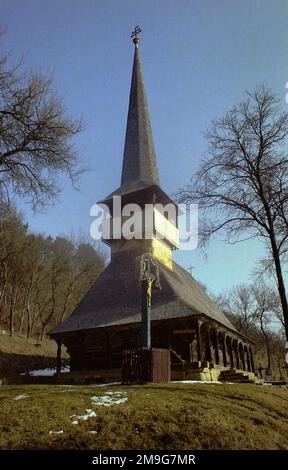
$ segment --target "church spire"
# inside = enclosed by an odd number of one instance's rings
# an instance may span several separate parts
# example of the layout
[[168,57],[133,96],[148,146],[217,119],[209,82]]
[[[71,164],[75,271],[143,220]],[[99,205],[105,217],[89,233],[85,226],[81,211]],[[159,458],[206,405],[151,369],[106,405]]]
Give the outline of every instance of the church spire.
[[139,50],[139,36],[140,28],[137,26],[131,36],[135,45],[135,49],[132,76],[129,105],[123,161],[122,171],[121,186],[121,191],[133,191],[149,185],[160,185],[151,127],[141,65]]

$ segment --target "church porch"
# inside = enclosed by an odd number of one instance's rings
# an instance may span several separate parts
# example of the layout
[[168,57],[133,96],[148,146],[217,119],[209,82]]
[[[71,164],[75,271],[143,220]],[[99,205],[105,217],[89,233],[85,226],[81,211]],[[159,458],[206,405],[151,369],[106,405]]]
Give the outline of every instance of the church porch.
[[[222,370],[234,369],[254,373],[253,354],[251,344],[220,326],[208,320],[185,317],[177,319],[161,321],[152,321],[152,347],[170,349],[171,367],[171,380],[217,380]],[[83,376],[95,375],[108,380],[121,380],[122,350],[132,348],[139,348],[141,343],[141,335],[139,323],[132,325],[125,325],[109,328],[101,328],[89,331],[85,331],[69,334],[57,339],[58,347],[58,374],[60,370],[59,365],[61,361],[61,345],[65,345],[70,356],[70,369],[73,374],[77,373]]]

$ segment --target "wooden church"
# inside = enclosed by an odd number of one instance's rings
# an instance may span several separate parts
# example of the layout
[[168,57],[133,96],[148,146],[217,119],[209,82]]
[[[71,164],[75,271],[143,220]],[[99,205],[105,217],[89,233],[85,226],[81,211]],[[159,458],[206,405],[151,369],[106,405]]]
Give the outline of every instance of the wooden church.
[[[154,216],[155,226],[151,239],[105,239],[111,248],[111,261],[79,304],[69,318],[55,328],[49,335],[58,343],[58,372],[60,368],[61,345],[65,345],[70,356],[70,372],[95,372],[107,379],[121,377],[122,355],[123,349],[141,347],[141,286],[139,280],[139,260],[144,253],[149,252],[157,260],[161,289],[153,291],[151,315],[151,335],[152,347],[170,349],[172,378],[216,379],[221,371],[232,368],[254,372],[251,341],[236,330],[229,320],[197,282],[192,275],[173,261],[171,252],[178,247],[178,217],[165,219],[165,228],[160,239],[157,235],[157,224],[163,226],[163,221],[155,208]],[[113,217],[113,196],[121,196],[121,204],[136,203],[142,208],[147,204],[162,204],[173,203],[168,195],[161,189],[139,53],[139,39],[137,33],[133,40],[135,48],[121,181],[120,187],[102,201],[110,208]]]

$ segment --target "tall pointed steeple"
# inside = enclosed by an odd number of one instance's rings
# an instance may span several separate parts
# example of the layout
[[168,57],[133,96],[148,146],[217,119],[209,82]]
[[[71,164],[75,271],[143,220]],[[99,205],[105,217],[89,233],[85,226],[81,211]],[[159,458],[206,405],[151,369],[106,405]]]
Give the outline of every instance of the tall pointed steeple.
[[154,147],[150,120],[140,59],[139,48],[139,39],[137,35],[133,41],[135,45],[135,50],[132,76],[130,96],[126,133],[121,182],[121,192],[132,191],[139,189],[145,186],[155,185],[159,186],[160,184],[156,158]]

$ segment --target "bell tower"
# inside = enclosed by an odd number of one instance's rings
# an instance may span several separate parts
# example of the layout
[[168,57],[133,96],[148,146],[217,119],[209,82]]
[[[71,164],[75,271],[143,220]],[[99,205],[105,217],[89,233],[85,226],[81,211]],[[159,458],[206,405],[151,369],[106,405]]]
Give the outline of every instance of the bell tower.
[[[126,131],[120,188],[119,188],[100,202],[109,207],[110,219],[105,222],[110,228],[103,237],[103,241],[111,246],[111,258],[123,251],[135,249],[143,252],[148,251],[157,259],[172,270],[172,250],[177,249],[179,245],[178,218],[178,210],[176,205],[165,192],[161,189],[150,119],[139,50],[140,39],[139,38],[140,28],[137,26],[131,35],[135,47]],[[127,233],[131,228],[138,221],[137,229],[132,237]],[[133,205],[137,205],[140,209],[133,212]],[[143,221],[139,226],[139,220]]]

